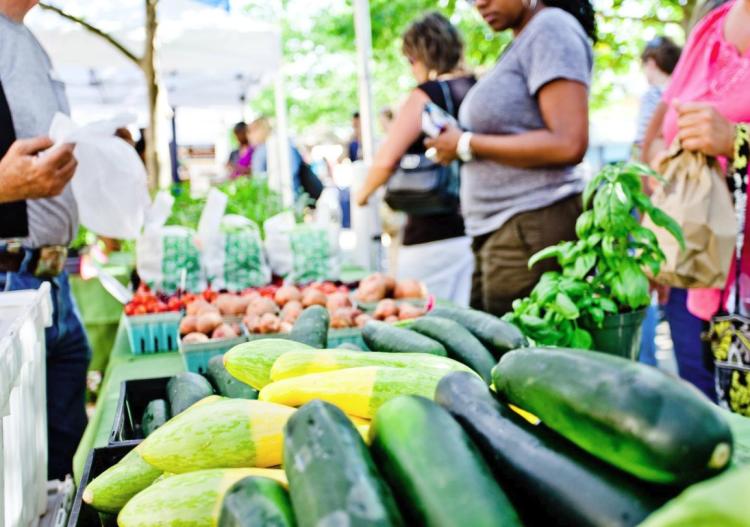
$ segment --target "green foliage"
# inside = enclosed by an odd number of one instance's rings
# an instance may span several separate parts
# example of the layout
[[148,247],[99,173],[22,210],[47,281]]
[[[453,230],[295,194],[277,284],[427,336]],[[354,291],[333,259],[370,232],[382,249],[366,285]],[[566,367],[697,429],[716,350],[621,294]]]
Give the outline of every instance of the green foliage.
[[668,230],[684,248],[684,239],[680,228],[674,220],[653,205],[642,189],[641,175],[657,176],[653,171],[639,164],[620,164],[606,167],[590,181],[584,193],[586,209],[577,220],[576,229],[578,240],[574,242],[564,242],[540,251],[529,260],[530,268],[543,260],[555,258],[562,271],[545,273],[528,298],[516,301],[506,319],[515,324],[530,338],[539,344],[589,349],[591,345],[591,336],[584,327],[601,327],[606,315],[635,310],[646,307],[650,303],[649,284],[644,268],[657,275],[665,258],[652,231],[642,226],[633,215],[634,210],[641,216],[647,215],[658,225]]
[[[302,131],[311,126],[348,126],[351,112],[358,108],[353,2],[349,0],[284,0],[285,12],[283,32],[290,119],[293,129]],[[396,106],[414,85],[408,66],[401,53],[401,35],[412,20],[431,10],[438,10],[448,17],[459,27],[466,41],[466,64],[468,68],[481,73],[494,65],[511,36],[508,32],[498,35],[494,34],[468,3],[458,0],[371,0],[374,93],[376,109],[386,105]],[[600,42],[596,46],[595,83],[592,92],[592,107],[597,110],[628,90],[626,74],[639,64],[638,58],[646,42],[657,35],[665,34],[680,42],[684,40],[688,22],[700,0],[661,0],[657,2],[646,2],[642,0],[595,0],[598,16]],[[274,22],[277,15],[268,1],[247,0],[246,9],[255,18]],[[267,88],[251,103],[255,112],[273,114],[273,88]]]

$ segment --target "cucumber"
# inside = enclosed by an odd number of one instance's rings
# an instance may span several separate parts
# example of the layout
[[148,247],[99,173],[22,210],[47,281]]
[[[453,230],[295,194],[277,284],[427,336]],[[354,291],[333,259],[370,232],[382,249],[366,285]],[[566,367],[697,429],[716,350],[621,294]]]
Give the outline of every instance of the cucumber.
[[141,429],[144,437],[148,437],[152,432],[164,424],[170,418],[169,409],[166,401],[162,399],[157,399],[149,402],[144,410],[141,422]]
[[326,348],[328,339],[328,331],[330,323],[330,317],[328,311],[325,307],[314,305],[305,309],[294,324],[289,339],[320,349]]
[[443,345],[432,339],[406,329],[396,327],[380,321],[369,321],[362,330],[362,336],[369,349],[376,351],[395,353],[427,353],[447,357],[447,351]]
[[415,396],[403,396],[392,400],[380,408],[372,423],[370,431],[372,455],[394,493],[408,524],[429,527],[508,527],[521,525],[514,509],[503,491],[494,480],[492,473],[479,452],[462,429],[444,409],[427,399]]
[[117,526],[122,527],[209,527],[217,525],[217,519],[225,494],[236,482],[251,476],[257,476],[274,479],[284,484],[286,480],[283,470],[250,468],[240,469],[217,469],[203,470],[171,476],[158,481],[135,496],[124,506],[117,518]]
[[170,403],[170,414],[175,417],[198,401],[213,394],[213,389],[207,379],[197,373],[187,372],[183,372],[176,375],[169,380],[167,384],[167,396]]
[[436,391],[436,401],[450,412],[477,445],[521,516],[525,525],[554,525],[562,527],[627,527],[637,525],[666,502],[673,494],[646,484],[600,461],[553,432],[543,425],[533,426],[496,400],[484,383],[474,375],[459,372],[450,374],[442,379]]
[[208,365],[207,376],[219,394],[225,397],[233,398],[252,399],[257,399],[258,391],[244,383],[234,378],[226,369],[223,362],[223,356],[219,355],[210,359]]
[[459,323],[449,319],[434,316],[421,318],[414,321],[411,330],[431,338],[441,343],[447,350],[448,356],[468,366],[478,373],[487,383],[491,383],[491,371],[496,363],[495,359],[477,338],[468,330]]
[[261,526],[276,527],[295,527],[295,521],[288,493],[280,483],[271,479],[260,477],[247,477],[235,483],[224,496],[219,517],[218,527],[257,527]]
[[253,400],[224,398],[218,401],[207,403],[199,403],[172,419],[155,431],[138,446],[144,460],[153,466],[170,473],[183,473],[197,470],[217,468],[272,467],[280,465],[282,457],[282,432],[285,424],[295,410],[284,406]]
[[289,483],[292,503],[299,527],[344,526],[350,527],[399,526],[404,525],[391,492],[380,476],[365,444],[347,416],[340,410],[332,405],[321,401],[313,401],[303,407],[288,421],[284,435],[284,465]]
[[85,488],[82,499],[96,510],[106,513],[116,513],[134,496],[149,486],[162,475],[162,471],[148,464],[142,457],[138,446],[127,454],[117,463],[92,480]]
[[693,387],[654,368],[618,357],[591,351],[560,349],[526,349],[507,353],[493,371],[493,381],[498,392],[509,402],[539,417],[546,425],[591,454],[643,480],[663,484],[686,485],[714,475],[726,468],[731,458],[733,440],[729,425],[710,402]]
[[349,342],[345,342],[339,345],[338,345],[336,349],[346,350],[351,351],[365,351],[360,347],[353,343]]
[[446,318],[457,322],[462,325],[477,337],[497,360],[508,351],[528,346],[528,342],[520,330],[512,324],[490,314],[471,309],[442,306],[437,306],[427,315]]

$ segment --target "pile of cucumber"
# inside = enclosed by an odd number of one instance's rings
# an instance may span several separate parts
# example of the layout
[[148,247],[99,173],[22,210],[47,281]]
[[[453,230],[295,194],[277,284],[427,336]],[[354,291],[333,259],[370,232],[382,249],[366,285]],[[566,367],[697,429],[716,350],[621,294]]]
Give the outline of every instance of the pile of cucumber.
[[[685,489],[725,471],[732,458],[733,440],[729,426],[715,407],[689,385],[648,366],[592,351],[530,348],[517,329],[491,316],[470,310],[442,308],[403,327],[372,322],[362,332],[372,352],[316,349],[321,337],[306,342],[278,339],[257,340],[234,347],[220,361],[226,378],[221,398],[196,389],[191,403],[185,389],[170,398],[171,412],[190,406],[88,486],[88,502],[118,514],[120,527],[183,526],[352,526],[500,527],[509,526],[636,527]],[[225,386],[260,392],[255,400],[245,400]]]

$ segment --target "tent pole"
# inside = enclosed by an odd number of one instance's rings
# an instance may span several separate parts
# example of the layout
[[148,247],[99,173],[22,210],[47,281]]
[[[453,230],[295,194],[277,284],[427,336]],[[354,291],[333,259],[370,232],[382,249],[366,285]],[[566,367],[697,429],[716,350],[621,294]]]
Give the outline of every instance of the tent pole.
[[286,90],[284,74],[284,57],[283,26],[286,13],[284,4],[284,0],[276,0],[276,7],[278,23],[278,42],[277,51],[280,57],[278,69],[275,76],[275,102],[277,147],[280,164],[280,173],[282,200],[284,206],[289,207],[293,206],[295,198],[293,183],[293,176],[291,168],[291,153],[289,143],[288,116]]
[[[353,191],[361,185],[373,160],[375,152],[375,143],[374,110],[372,90],[372,36],[369,0],[354,0],[354,16],[358,63],[358,75],[361,133],[361,143],[364,165],[354,164],[355,186]],[[382,264],[381,223],[379,215],[379,200],[374,197],[369,205],[353,212],[352,221],[354,230],[357,234],[357,251],[359,263],[366,265],[372,270],[381,270]]]

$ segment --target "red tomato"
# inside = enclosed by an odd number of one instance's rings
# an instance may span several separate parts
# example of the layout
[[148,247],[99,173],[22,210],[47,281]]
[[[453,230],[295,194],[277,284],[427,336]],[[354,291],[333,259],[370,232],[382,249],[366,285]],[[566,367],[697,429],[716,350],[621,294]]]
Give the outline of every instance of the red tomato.
[[147,314],[147,312],[148,312],[146,307],[142,305],[137,305],[134,310],[134,314],[137,315]]
[[178,297],[173,297],[168,300],[167,305],[169,311],[178,311],[181,309],[182,305],[181,301]]
[[131,316],[135,314],[136,306],[130,303],[125,306],[125,313],[127,316]]

